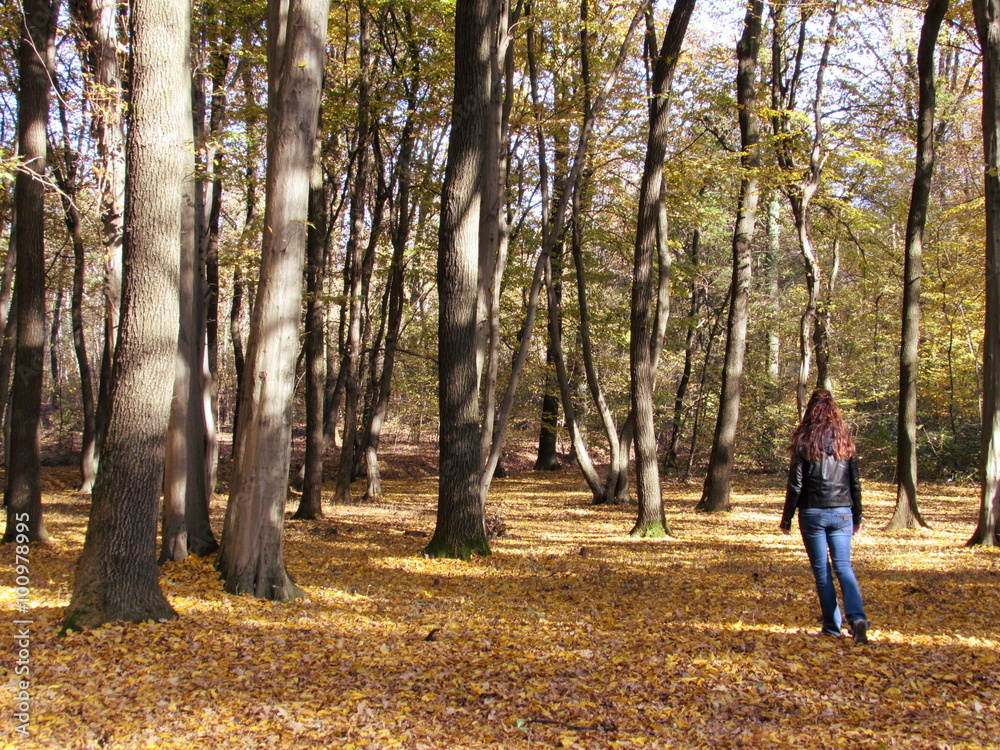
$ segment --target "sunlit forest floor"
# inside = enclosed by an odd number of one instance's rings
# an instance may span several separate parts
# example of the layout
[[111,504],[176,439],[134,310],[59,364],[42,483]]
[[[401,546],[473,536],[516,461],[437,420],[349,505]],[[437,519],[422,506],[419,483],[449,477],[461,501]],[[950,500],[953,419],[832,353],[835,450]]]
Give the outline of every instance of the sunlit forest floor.
[[[85,531],[88,497],[75,493],[73,469],[46,469],[46,520],[54,544],[30,550],[30,738],[17,739],[11,705],[16,691],[15,599],[13,547],[0,547],[3,699],[0,742],[27,748],[436,748],[979,748],[1000,746],[1000,551],[964,548],[978,509],[975,487],[924,486],[920,503],[932,530],[884,534],[895,495],[889,485],[866,483],[868,522],[855,547],[855,563],[872,625],[870,646],[818,635],[818,605],[800,539],[779,534],[780,478],[739,477],[731,514],[707,516],[693,511],[700,487],[664,483],[667,515],[675,537],[658,541],[627,539],[635,507],[592,507],[578,472],[522,473],[495,482],[490,507],[506,522],[506,535],[492,542],[493,555],[464,562],[419,558],[434,523],[436,479],[387,480],[384,503],[326,508],[324,521],[288,521],[285,559],[307,597],[284,605],[226,595],[209,558],[165,565],[160,583],[181,617],[165,623],[114,625],[81,634],[57,635]],[[216,529],[220,529],[224,497],[216,496]]]

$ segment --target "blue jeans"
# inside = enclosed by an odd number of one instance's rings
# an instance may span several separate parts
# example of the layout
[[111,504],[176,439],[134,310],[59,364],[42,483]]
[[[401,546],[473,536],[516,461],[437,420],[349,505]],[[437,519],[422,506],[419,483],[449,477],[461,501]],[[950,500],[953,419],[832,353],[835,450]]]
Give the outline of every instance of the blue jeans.
[[799,526],[814,575],[822,612],[824,633],[840,635],[842,621],[833,580],[834,572],[839,581],[849,626],[859,619],[866,619],[860,590],[851,563],[851,543],[853,531],[851,507],[830,508],[805,508],[799,510]]

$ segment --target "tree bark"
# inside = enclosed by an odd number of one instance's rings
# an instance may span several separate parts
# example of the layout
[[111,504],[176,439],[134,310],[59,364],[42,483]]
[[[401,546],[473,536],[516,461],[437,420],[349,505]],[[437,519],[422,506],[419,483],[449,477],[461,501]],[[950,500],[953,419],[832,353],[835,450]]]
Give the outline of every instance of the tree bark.
[[91,104],[92,128],[95,135],[98,157],[97,173],[99,186],[105,265],[104,288],[104,337],[93,430],[89,433],[85,430],[81,451],[81,492],[91,492],[96,477],[108,406],[111,370],[118,331],[121,300],[123,223],[125,161],[123,88],[119,50],[119,28],[118,5],[111,0],[70,0],[72,16],[83,30],[83,37],[78,40],[85,72],[85,93]]
[[199,76],[199,90],[210,85],[207,133],[195,134],[202,146],[196,149],[201,158],[204,176],[197,184],[201,201],[202,224],[198,237],[202,264],[199,272],[204,276],[204,319],[205,335],[204,354],[201,365],[202,413],[205,425],[205,463],[207,496],[210,500],[217,486],[219,453],[218,333],[219,329],[219,255],[223,194],[223,175],[225,168],[225,151],[219,147],[224,134],[228,94],[227,79],[235,34],[232,25],[225,22],[220,34],[208,25],[212,17],[210,11],[202,27],[203,42],[210,47],[208,69]]
[[[560,236],[555,239],[550,256],[550,289],[547,296],[548,304],[554,308],[549,310],[549,340],[546,350],[546,375],[542,400],[538,447],[534,469],[541,471],[556,471],[560,469],[557,453],[557,442],[559,426],[559,410],[563,384],[557,370],[560,366],[565,370],[564,364],[557,365],[556,357],[562,358],[562,352],[556,353],[557,346],[553,339],[554,335],[560,339],[558,347],[561,351],[562,319],[562,277],[564,246],[564,237]],[[567,183],[569,152],[569,133],[566,126],[557,128],[554,146],[554,182],[556,187],[552,196],[554,211],[560,202],[561,191],[573,188]],[[561,103],[557,94],[556,107]]]
[[439,463],[440,474],[436,529],[423,554],[430,556],[468,559],[472,554],[489,554],[484,504],[479,492],[482,472],[477,355],[477,329],[480,214],[484,188],[484,161],[491,91],[490,49],[496,9],[492,0],[457,0],[455,18],[455,83],[445,181],[442,195],[437,273],[439,296]]
[[[663,507],[656,450],[653,397],[655,357],[651,343],[655,337],[651,318],[653,258],[664,229],[661,218],[663,171],[668,134],[668,97],[674,72],[695,0],[676,0],[659,50],[652,63],[653,73],[649,113],[649,127],[645,162],[640,189],[632,284],[630,326],[630,359],[631,403],[635,418],[636,483],[639,508],[637,520],[630,534],[643,537],[657,537],[669,534]],[[649,35],[650,50],[655,49],[655,33]],[[658,311],[657,315],[665,315],[666,311]]]
[[178,325],[178,285],[182,166],[182,153],[191,146],[181,142],[178,125],[191,111],[183,67],[189,44],[189,6],[162,0],[136,0],[131,9],[130,30],[133,57],[127,168],[128,193],[126,198],[121,328],[114,363],[108,428],[93,496],[85,544],[77,568],[72,599],[65,616],[64,628],[95,627],[111,620],[159,620],[176,616],[159,587],[155,554],[156,514],[163,474],[165,438],[173,384]]
[[302,492],[298,508],[292,517],[298,519],[317,519],[323,516],[322,502],[325,444],[323,423],[325,364],[325,328],[326,306],[323,300],[326,261],[328,192],[322,165],[322,128],[320,124],[315,145],[310,182],[306,247],[306,304],[304,342],[305,356],[306,443],[303,467]]
[[234,462],[223,536],[216,564],[225,579],[225,590],[273,600],[285,600],[302,595],[286,571],[283,556],[284,507],[287,493],[291,443],[291,411],[300,321],[310,174],[322,84],[330,0],[271,0],[269,7],[268,75],[269,93],[265,216],[260,278],[252,319],[243,393],[239,404],[239,425],[234,440]]
[[[178,294],[180,309],[173,393],[166,445],[160,562],[185,560],[189,553],[203,556],[218,550],[218,544],[210,527],[208,477],[206,448],[208,440],[205,406],[203,379],[203,362],[205,355],[205,283],[202,274],[203,257],[199,216],[201,207],[196,182],[195,156],[193,150],[184,152],[184,181],[182,187],[182,215],[179,239],[181,254]],[[185,142],[197,143],[190,109],[183,122]],[[189,100],[192,94],[190,61],[188,57],[184,78]],[[196,106],[193,117],[201,114]]]
[[896,473],[897,477],[897,500],[893,515],[886,527],[887,530],[926,527],[917,503],[917,390],[923,238],[935,162],[936,69],[934,63],[934,54],[940,28],[949,6],[949,0],[929,0],[924,17],[917,57],[918,86],[919,90],[917,121],[917,148],[906,234],[906,247],[904,267],[903,313],[900,354]]
[[96,472],[96,462],[92,462],[96,428],[96,406],[92,371],[86,344],[83,304],[86,272],[86,247],[82,229],[82,221],[77,203],[79,162],[79,156],[72,147],[69,131],[69,123],[63,97],[59,96],[60,119],[62,126],[62,163],[54,169],[55,179],[59,187],[66,228],[73,246],[73,274],[71,294],[71,322],[73,343],[80,377],[80,395],[83,414],[81,465],[81,477],[84,482],[91,468]]
[[986,217],[985,288],[986,302],[983,353],[983,403],[981,437],[981,501],[976,529],[968,542],[968,546],[1000,546],[1000,92],[1000,0],[974,0],[973,7],[983,58],[983,97],[982,118],[985,164],[985,205]]
[[742,175],[738,214],[732,242],[733,261],[726,349],[723,370],[723,379],[712,449],[702,496],[696,507],[705,512],[728,512],[731,508],[730,498],[745,357],[749,314],[749,298],[752,264],[752,246],[760,189],[759,128],[756,95],[756,73],[762,23],[763,0],[751,0],[747,8],[743,34],[737,46],[738,69],[736,86],[741,138],[741,157]]
[[777,153],[780,168],[789,174],[804,174],[787,191],[805,270],[808,295],[807,305],[800,318],[799,329],[800,362],[796,394],[799,414],[803,414],[808,397],[808,381],[815,349],[814,336],[822,284],[822,271],[813,246],[810,225],[811,203],[819,188],[823,169],[827,156],[823,149],[822,101],[825,75],[838,23],[841,3],[837,0],[831,8],[828,29],[818,66],[811,115],[813,126],[808,165],[803,169],[796,164],[793,148],[794,140],[790,127],[800,80],[806,37],[805,26],[809,16],[805,12],[800,20],[798,45],[795,52],[790,78],[786,78],[788,63],[785,58],[784,21],[784,3],[776,4],[772,12],[775,24],[772,51],[772,119],[775,135],[782,135]]
[[345,295],[347,299],[347,322],[345,346],[341,363],[341,372],[344,378],[344,429],[337,486],[334,499],[338,504],[349,504],[351,500],[350,485],[355,476],[355,457],[361,384],[360,379],[362,339],[363,294],[365,256],[371,249],[363,244],[366,200],[371,172],[369,153],[372,139],[372,119],[369,100],[371,56],[370,47],[370,16],[366,5],[361,2],[360,11],[359,51],[360,67],[358,82],[358,109],[356,165],[351,199],[349,240],[345,255]]
[[480,436],[481,462],[488,463],[497,428],[497,379],[499,371],[500,341],[500,299],[509,246],[510,229],[505,203],[509,181],[509,117],[514,95],[513,76],[514,70],[513,45],[510,33],[511,26],[517,23],[519,10],[511,11],[509,0],[497,0],[495,7],[495,29],[492,35],[489,62],[490,81],[482,180],[483,184],[482,209],[480,214],[478,290],[477,365],[481,385],[480,397],[483,420]]
[[[246,118],[247,140],[243,184],[245,188],[243,234],[244,240],[258,230],[259,210],[257,197],[258,187],[257,171],[259,164],[265,157],[259,144],[266,139],[261,127],[254,82],[250,66],[244,66],[242,76],[243,94],[248,105]],[[231,305],[229,315],[229,328],[233,349],[233,361],[236,378],[236,389],[237,397],[232,417],[232,431],[234,438],[238,428],[239,405],[242,400],[246,353],[243,336],[244,318],[244,300],[252,310],[253,290],[247,288],[248,283],[239,258],[233,268]],[[244,44],[251,44],[250,39],[244,38]],[[236,448],[234,439],[232,450]]]
[[772,197],[768,204],[767,227],[768,245],[764,260],[764,268],[768,310],[767,355],[768,377],[772,403],[776,401],[779,388],[781,339],[779,331],[779,322],[781,315],[780,281],[777,269],[781,246],[780,239],[780,203],[776,195]]
[[16,173],[14,193],[15,208],[14,243],[17,250],[15,276],[17,314],[16,318],[17,336],[14,352],[14,371],[9,410],[10,429],[4,499],[7,510],[7,523],[3,541],[10,542],[24,533],[30,541],[48,542],[48,536],[42,518],[40,475],[40,431],[45,325],[45,195],[44,182],[47,164],[47,135],[49,83],[53,67],[54,39],[59,0],[25,0],[18,57],[20,89],[18,96],[18,145],[25,166]]

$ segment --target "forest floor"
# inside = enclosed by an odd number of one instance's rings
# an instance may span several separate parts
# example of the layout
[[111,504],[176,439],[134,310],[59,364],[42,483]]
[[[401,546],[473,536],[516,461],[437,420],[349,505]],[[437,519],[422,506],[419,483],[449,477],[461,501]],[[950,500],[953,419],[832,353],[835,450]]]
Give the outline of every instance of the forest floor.
[[[434,523],[437,481],[420,470],[386,482],[383,503],[325,507],[325,520],[287,522],[286,561],[307,597],[282,605],[224,593],[211,557],[164,565],[160,584],[180,616],[168,622],[112,625],[82,633],[58,636],[86,526],[89,497],[74,492],[75,469],[46,468],[44,504],[52,545],[30,550],[30,613],[15,613],[15,548],[0,546],[0,617],[2,625],[0,746],[49,749],[120,748],[435,748],[1000,748],[1000,550],[966,548],[978,507],[975,487],[923,486],[920,503],[931,530],[884,533],[895,495],[888,484],[866,483],[867,522],[853,556],[872,625],[870,646],[819,635],[817,598],[800,539],[777,532],[782,493],[778,477],[739,477],[731,513],[711,517],[693,511],[700,487],[664,483],[667,516],[675,537],[659,540],[629,540],[635,507],[592,507],[578,472],[519,472],[495,483],[489,508],[505,520],[507,533],[492,542],[493,555],[466,562],[420,558]],[[18,628],[29,630],[30,737],[16,735],[14,712]],[[219,530],[225,497],[215,497],[215,522]]]

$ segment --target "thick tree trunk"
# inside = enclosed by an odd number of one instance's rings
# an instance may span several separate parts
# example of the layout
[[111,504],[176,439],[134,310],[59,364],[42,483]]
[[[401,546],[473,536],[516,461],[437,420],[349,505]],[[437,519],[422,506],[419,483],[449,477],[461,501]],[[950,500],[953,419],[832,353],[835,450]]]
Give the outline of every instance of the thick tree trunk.
[[8,542],[24,533],[30,541],[48,541],[48,536],[42,518],[40,475],[40,431],[45,325],[45,250],[44,239],[45,195],[44,184],[47,160],[47,141],[48,101],[58,0],[25,0],[18,57],[20,89],[18,96],[18,133],[19,153],[25,163],[15,177],[14,199],[17,219],[13,228],[17,254],[15,275],[17,314],[17,336],[14,354],[14,372],[9,411],[10,430],[4,499],[7,510],[7,523],[3,541]]
[[480,214],[484,188],[483,179],[486,134],[490,101],[490,48],[495,19],[495,4],[489,0],[457,0],[455,15],[455,59],[463,62],[456,66],[450,138],[441,207],[437,276],[439,295],[439,467],[440,475],[436,529],[424,552],[426,556],[468,558],[474,553],[489,554],[484,505],[480,492],[482,470],[477,357],[477,327]]
[[733,262],[727,340],[719,407],[711,455],[702,496],[696,509],[706,512],[725,512],[731,509],[730,498],[748,327],[750,286],[752,266],[752,246],[760,188],[758,173],[761,161],[758,149],[759,135],[756,94],[756,72],[762,22],[763,0],[751,0],[747,8],[743,34],[737,46],[738,67],[737,78],[737,95],[741,136],[741,163],[743,170],[737,219],[732,244]]
[[[669,534],[663,507],[656,448],[653,399],[655,358],[653,349],[654,331],[651,318],[653,258],[663,231],[661,216],[663,170],[668,132],[668,97],[674,72],[695,0],[676,0],[662,44],[653,62],[652,94],[649,105],[649,127],[645,164],[641,180],[632,285],[630,325],[630,357],[631,403],[635,418],[636,483],[639,508],[637,520],[631,532],[631,536],[656,537]],[[649,42],[655,50],[655,34],[649,34]],[[657,315],[665,315],[666,311],[658,310]]]
[[286,600],[302,594],[285,569],[283,554],[284,509],[287,491],[291,443],[291,411],[300,322],[310,173],[322,83],[330,0],[272,0],[269,5],[269,39],[268,50],[269,102],[266,202],[260,278],[253,314],[238,429],[234,439],[234,462],[223,537],[216,565],[224,577],[227,592],[250,593],[263,599]]
[[897,478],[897,500],[893,515],[885,529],[927,527],[917,505],[917,381],[919,345],[920,299],[922,276],[922,244],[935,162],[936,67],[934,63],[934,53],[940,28],[949,6],[949,0],[929,0],[925,13],[918,50],[917,63],[919,95],[917,118],[917,152],[906,233],[906,250],[904,268],[903,314],[900,355],[896,474]]
[[981,502],[977,525],[968,545],[1000,546],[1000,92],[1000,0],[974,0],[973,7],[983,58],[983,94],[982,123],[984,142],[985,172],[986,248],[985,257],[986,277],[985,290],[986,298],[983,375],[983,404],[981,438]]
[[108,429],[92,503],[84,548],[77,567],[73,595],[64,620],[64,628],[95,627],[111,620],[159,620],[176,616],[160,590],[155,554],[156,515],[163,473],[165,435],[171,402],[178,323],[178,283],[181,204],[182,154],[192,146],[181,142],[178,124],[189,115],[190,98],[185,96],[184,64],[189,42],[189,6],[160,0],[136,0],[129,19],[133,59],[127,168],[128,195],[126,200],[122,324],[115,356]]

